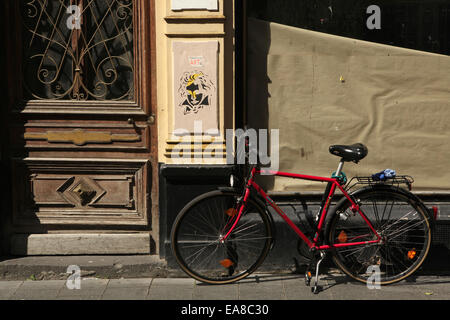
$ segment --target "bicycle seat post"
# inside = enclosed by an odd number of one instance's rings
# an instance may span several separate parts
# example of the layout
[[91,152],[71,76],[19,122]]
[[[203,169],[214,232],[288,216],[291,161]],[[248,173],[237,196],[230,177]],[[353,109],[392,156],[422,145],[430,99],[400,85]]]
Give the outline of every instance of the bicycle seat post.
[[337,169],[335,175],[338,176],[341,174],[343,167],[344,163],[344,159],[341,159],[340,161]]

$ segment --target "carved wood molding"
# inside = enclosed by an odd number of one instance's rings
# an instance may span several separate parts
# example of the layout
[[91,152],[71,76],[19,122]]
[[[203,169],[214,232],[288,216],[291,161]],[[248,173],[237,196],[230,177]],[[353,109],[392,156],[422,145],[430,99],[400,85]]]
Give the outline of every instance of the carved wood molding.
[[72,143],[78,146],[81,146],[90,143],[101,143],[126,142],[137,142],[141,140],[140,136],[136,134],[112,134],[111,132],[87,131],[80,129],[76,129],[71,131],[49,131],[40,133],[36,133],[28,132],[24,134],[24,140],[45,140],[51,143]]
[[31,158],[15,158],[13,162],[13,172],[16,178],[12,187],[14,195],[13,222],[15,226],[62,225],[133,225],[150,226],[152,221],[148,217],[148,209],[151,204],[149,199],[143,191],[148,189],[148,176],[150,169],[150,161],[143,159],[103,159],[85,158],[81,159]]

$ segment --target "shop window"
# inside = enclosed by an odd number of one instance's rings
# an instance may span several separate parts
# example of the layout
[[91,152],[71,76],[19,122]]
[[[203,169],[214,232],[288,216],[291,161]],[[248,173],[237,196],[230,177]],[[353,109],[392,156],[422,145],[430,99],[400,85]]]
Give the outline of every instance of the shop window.
[[[445,0],[321,0],[248,0],[248,16],[264,20],[325,33],[384,44],[442,54],[450,55],[450,2]],[[380,10],[378,18],[373,16],[377,12],[367,9],[375,4]],[[375,25],[373,19],[378,19],[379,25]]]

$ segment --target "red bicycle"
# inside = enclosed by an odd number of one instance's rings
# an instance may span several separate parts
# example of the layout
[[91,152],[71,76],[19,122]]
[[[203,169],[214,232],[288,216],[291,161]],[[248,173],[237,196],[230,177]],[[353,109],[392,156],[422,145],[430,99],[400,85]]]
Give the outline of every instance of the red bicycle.
[[[306,284],[310,286],[311,269],[315,267],[315,281],[312,292],[319,293],[318,279],[319,267],[327,252],[331,253],[335,263],[345,274],[358,281],[367,282],[376,266],[379,273],[379,284],[383,285],[398,282],[413,274],[423,263],[429,251],[432,237],[432,215],[422,201],[408,190],[400,186],[404,184],[410,188],[413,181],[410,176],[400,176],[382,181],[376,181],[371,177],[355,177],[348,182],[342,170],[345,162],[358,162],[367,155],[367,149],[362,143],[348,146],[336,145],[329,148],[333,155],[341,157],[338,168],[331,178],[266,170],[254,165],[250,166],[239,188],[224,188],[201,195],[189,202],[179,213],[172,228],[171,239],[173,253],[182,270],[195,279],[212,284],[226,284],[245,278],[260,266],[272,247],[275,239],[275,228],[269,207],[279,214],[305,244],[311,261],[305,275]],[[327,183],[319,213],[310,223],[313,233],[302,232],[255,181],[255,177],[263,172],[273,175]],[[337,189],[343,196],[330,211],[330,203]]]

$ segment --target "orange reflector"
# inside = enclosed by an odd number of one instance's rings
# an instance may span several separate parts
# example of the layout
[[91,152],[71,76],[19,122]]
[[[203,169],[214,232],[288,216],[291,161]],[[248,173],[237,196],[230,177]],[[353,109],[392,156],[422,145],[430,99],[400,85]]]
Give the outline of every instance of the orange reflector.
[[338,240],[340,243],[344,243],[348,241],[347,240],[348,238],[346,233],[345,232],[345,231],[342,230],[338,236]]
[[307,272],[308,277],[311,277],[312,276],[310,271]]
[[230,208],[225,211],[225,212],[228,216],[232,217],[236,215],[237,213],[237,209],[233,208]]
[[223,259],[225,260],[221,260],[220,263],[223,267],[228,268],[232,266],[233,264],[233,262],[229,259]]
[[415,249],[408,251],[408,255],[407,255],[409,259],[413,259],[415,257],[416,253]]

